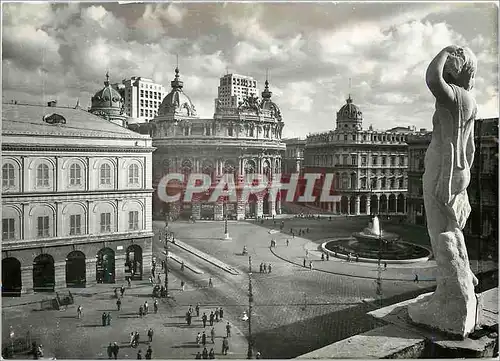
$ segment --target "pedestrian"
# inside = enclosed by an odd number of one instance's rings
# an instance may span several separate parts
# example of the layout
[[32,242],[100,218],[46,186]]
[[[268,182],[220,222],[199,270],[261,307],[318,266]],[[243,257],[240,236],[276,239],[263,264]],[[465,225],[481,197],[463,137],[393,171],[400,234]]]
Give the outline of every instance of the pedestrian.
[[321,255],[321,261],[324,261],[325,259],[325,255],[323,252]]
[[125,287],[122,285],[120,288],[121,297],[123,297],[125,291]]
[[261,359],[262,355],[261,357],[261,353],[259,350],[256,355],[256,359]]
[[204,348],[206,344],[206,334],[204,330],[201,337],[202,346],[203,344]]
[[419,279],[418,274],[415,274],[414,282],[419,283]]
[[289,240],[287,237],[286,241],[286,245],[288,248],[289,244]]
[[356,254],[356,262],[359,262],[359,254]]
[[219,310],[220,309],[216,308],[215,313],[215,318],[216,322],[219,322],[219,314],[220,316],[219,311]]
[[384,262],[384,269],[388,268],[387,267],[387,262]]
[[213,348],[211,348],[211,350],[209,352],[209,359],[215,359],[215,353]]
[[109,343],[108,348],[107,346],[107,351],[108,359],[112,359],[113,355],[113,348],[112,343]]
[[326,260],[329,261],[329,257],[330,259],[329,254],[330,253],[327,253],[326,256]]
[[142,318],[144,314],[143,308],[142,304],[139,308],[139,316]]
[[203,313],[202,320],[204,329],[206,327],[207,317],[206,313]]
[[304,257],[303,262],[303,267],[306,267],[306,260]]
[[268,273],[271,273],[272,268],[270,263],[269,265],[268,263]]
[[157,280],[158,284],[161,284],[162,283],[160,274],[157,275]]
[[227,337],[224,337],[222,343],[222,353],[223,355],[227,355],[227,353],[229,349],[229,343]]
[[213,311],[212,310],[209,316],[209,320],[210,326],[213,326],[214,322],[214,320],[215,316]]
[[158,302],[155,298],[153,305],[154,309],[154,310],[155,315],[158,311]]
[[106,326],[107,320],[107,316],[105,312],[103,312],[102,317],[102,326]]
[[127,277],[127,281],[129,289],[131,286],[131,278],[129,277]]
[[229,320],[226,325],[226,333],[228,338],[231,337],[231,326],[229,322]]
[[112,317],[111,316],[110,312],[108,312],[107,315],[107,325],[110,326]]
[[183,281],[181,281],[181,291],[184,291],[185,287],[185,282]]
[[196,316],[199,317],[200,313],[200,303],[198,302],[195,308],[196,312]]
[[144,314],[147,315],[149,310],[149,306],[147,301],[145,301],[144,306]]
[[[309,233],[309,227],[307,227],[307,233]],[[319,220],[319,215],[318,218]]]
[[151,271],[152,275],[152,279],[156,278],[155,277],[155,267],[152,267]]
[[214,342],[215,338],[215,329],[216,328],[212,327],[211,332],[211,340],[212,344],[216,343]]
[[154,283],[153,278],[151,275],[149,278],[149,282],[151,283],[152,286]]
[[199,350],[197,354],[195,357],[195,359],[202,359],[202,356]]
[[142,359],[142,350],[139,350],[137,354],[137,358],[138,360]]
[[151,345],[149,345],[147,350],[146,352],[145,359],[152,359],[152,355],[153,351],[152,350]]
[[213,286],[213,284],[212,279],[210,276],[208,285],[211,289]]
[[150,328],[147,333],[148,339],[150,343],[152,342],[153,338],[153,336],[154,332],[152,328]]
[[307,248],[305,252],[306,257],[308,257],[309,250],[308,252]]
[[116,302],[118,312],[119,311],[121,310],[121,302],[122,304],[120,297]]
[[117,359],[119,350],[119,347],[117,343],[115,342],[114,341],[113,350],[114,359]]
[[193,308],[192,305],[189,305],[188,311],[192,316],[193,312]]
[[134,343],[136,347],[139,345],[140,337],[139,333],[136,331],[134,334]]
[[135,343],[135,336],[134,332],[131,332],[130,337],[130,346],[133,347],[134,347]]
[[77,309],[77,318],[80,319],[81,319],[82,315],[82,307],[80,304]]
[[263,264],[262,261],[259,267],[260,274],[261,273],[263,273]]
[[313,270],[313,264],[311,260],[309,263],[309,269],[312,270]]
[[224,308],[220,307],[220,313],[219,311],[220,315],[220,318],[222,321],[223,317],[223,309]]
[[186,314],[186,321],[188,326],[192,325],[191,324],[191,313],[189,313],[189,310]]
[[202,352],[202,358],[204,359],[208,359],[208,350],[206,348],[205,346]]
[[196,337],[196,342],[199,347],[201,343],[201,334],[199,331]]
[[181,271],[184,271],[185,268],[184,261],[182,261],[181,266],[180,270],[181,268]]
[[263,266],[263,273],[267,273],[267,266],[265,263]]
[[347,262],[350,262],[351,260],[351,254],[349,253],[347,257]]

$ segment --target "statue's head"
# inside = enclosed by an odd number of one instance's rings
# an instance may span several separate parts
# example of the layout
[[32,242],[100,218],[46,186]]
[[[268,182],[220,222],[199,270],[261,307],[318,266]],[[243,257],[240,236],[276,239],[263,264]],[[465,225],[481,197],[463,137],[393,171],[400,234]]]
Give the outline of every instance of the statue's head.
[[474,85],[475,76],[477,69],[477,59],[473,52],[468,48],[459,47],[456,51],[449,55],[446,61],[443,72],[443,76],[446,82],[454,84],[470,91]]

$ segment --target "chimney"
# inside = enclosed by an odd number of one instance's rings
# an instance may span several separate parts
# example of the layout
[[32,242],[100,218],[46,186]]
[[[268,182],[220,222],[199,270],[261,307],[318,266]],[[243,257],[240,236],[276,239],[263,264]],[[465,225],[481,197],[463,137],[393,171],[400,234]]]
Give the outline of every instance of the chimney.
[[57,101],[55,100],[51,100],[53,101],[49,101],[47,104],[48,107],[56,107],[57,103]]

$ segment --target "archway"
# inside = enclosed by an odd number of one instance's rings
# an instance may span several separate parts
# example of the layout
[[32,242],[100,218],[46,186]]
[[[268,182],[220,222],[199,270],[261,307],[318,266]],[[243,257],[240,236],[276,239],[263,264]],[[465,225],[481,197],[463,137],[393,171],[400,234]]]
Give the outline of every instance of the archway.
[[258,200],[257,196],[254,194],[250,194],[248,199],[245,205],[245,217],[250,218],[255,218],[256,214],[256,208]]
[[379,205],[378,204],[378,198],[376,195],[372,195],[370,198],[370,214],[377,214],[378,212]]
[[66,283],[67,287],[85,287],[86,281],[86,264],[85,260],[86,258],[83,252],[79,251],[72,251],[67,255],[66,260]]
[[126,251],[125,270],[126,275],[131,277],[132,280],[142,280],[143,270],[142,248],[136,244],[128,246]]
[[381,195],[380,198],[380,207],[379,212],[380,214],[387,213],[387,196],[385,195]]
[[47,254],[41,254],[34,259],[33,266],[33,290],[36,292],[53,292],[55,288],[55,273],[54,262],[53,257]]
[[341,199],[341,213],[343,214],[347,214],[348,212],[348,198],[346,196],[342,196]]
[[104,248],[99,251],[97,255],[96,270],[96,277],[97,283],[115,283],[115,253],[112,249],[108,248]]
[[403,194],[399,194],[397,198],[397,212],[400,213],[404,213],[405,211],[405,198]]
[[270,194],[266,193],[263,199],[263,215],[269,215],[270,211],[269,202],[269,195]]
[[2,296],[17,297],[21,295],[22,286],[21,269],[21,265],[20,261],[13,257],[10,257],[2,259]]
[[366,214],[367,212],[367,197],[364,195],[363,194],[360,198],[360,213],[362,214]]
[[395,213],[396,211],[396,196],[393,194],[392,193],[389,197],[388,202],[388,206],[390,214],[391,213]]
[[355,206],[356,202],[356,197],[351,195],[349,204],[350,208],[350,214],[356,214],[356,210]]

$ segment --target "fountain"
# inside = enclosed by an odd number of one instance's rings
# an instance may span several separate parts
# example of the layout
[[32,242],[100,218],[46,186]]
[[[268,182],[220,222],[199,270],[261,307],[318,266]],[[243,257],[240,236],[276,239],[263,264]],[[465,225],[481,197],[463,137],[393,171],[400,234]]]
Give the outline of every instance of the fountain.
[[432,253],[424,247],[403,241],[398,234],[382,231],[379,219],[376,215],[365,229],[361,232],[354,232],[351,237],[332,240],[323,243],[322,246],[323,251],[329,253],[330,255],[342,258],[358,257],[359,260],[366,262],[377,262],[379,261],[389,263],[408,263],[420,261],[427,261]]

